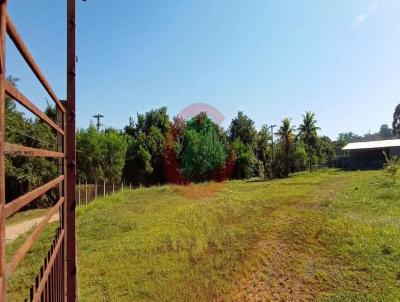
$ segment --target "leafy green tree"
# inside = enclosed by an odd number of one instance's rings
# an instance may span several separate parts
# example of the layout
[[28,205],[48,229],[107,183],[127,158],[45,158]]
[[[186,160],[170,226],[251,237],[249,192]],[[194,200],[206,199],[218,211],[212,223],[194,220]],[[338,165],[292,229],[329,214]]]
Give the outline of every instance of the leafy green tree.
[[326,166],[330,168],[333,167],[336,157],[335,143],[328,137],[327,136],[323,136],[319,138],[318,138],[316,150],[316,154],[317,160],[319,165],[324,166]]
[[229,128],[229,138],[231,142],[238,140],[242,141],[244,145],[246,145],[253,149],[256,145],[257,131],[254,126],[254,121],[252,120],[246,115],[243,112],[239,111],[237,116],[231,121]]
[[102,169],[104,174],[104,178],[109,181],[119,181],[121,178],[123,170],[125,164],[125,160],[127,148],[127,143],[125,137],[117,129],[109,128],[101,133],[102,141],[101,139],[102,159]]
[[303,123],[299,126],[300,134],[302,138],[308,154],[309,167],[310,173],[312,170],[312,163],[313,153],[314,153],[317,142],[317,132],[320,128],[316,126],[317,122],[315,118],[315,114],[310,111],[307,111],[305,115],[303,115]]
[[219,126],[213,123],[206,113],[202,112],[194,117],[186,123],[185,133],[183,138],[182,151],[182,159],[181,166],[182,174],[189,180],[197,182],[208,180],[210,180],[217,170],[224,166],[227,155],[227,152],[217,133]]
[[92,122],[87,129],[79,129],[76,134],[77,146],[77,168],[78,176],[91,182],[100,179],[104,179],[104,160],[103,141],[102,132],[98,132],[94,124]]
[[298,141],[294,143],[292,148],[291,149],[290,157],[291,167],[291,172],[300,172],[305,170],[307,166],[307,154],[303,144],[302,141]]
[[287,173],[288,167],[287,161],[288,159],[285,153],[285,147],[283,141],[279,140],[278,140],[275,145],[275,149],[274,154],[272,168],[274,177],[282,178],[288,176],[288,171]]
[[151,162],[152,157],[150,153],[147,149],[146,140],[146,135],[142,133],[136,137],[128,137],[128,144],[127,155],[124,170],[124,178],[133,181],[137,176],[142,179],[141,183],[146,183],[147,181],[143,180],[143,177],[149,175],[153,172],[153,168]]
[[392,128],[391,130],[387,124],[382,124],[379,131],[379,135],[380,139],[389,139],[393,138],[393,133]]
[[169,132],[171,125],[166,106],[158,109],[152,110],[143,114],[137,114],[136,122],[130,117],[129,125],[125,127],[125,132],[128,137],[128,144],[127,157],[124,169],[123,176],[125,180],[135,183],[150,184],[165,183],[165,176],[163,164],[165,153],[166,141],[166,137]]
[[400,138],[400,104],[398,104],[395,108],[393,115],[392,130],[393,134],[395,137]]
[[336,141],[337,143],[340,147],[341,148],[343,147],[349,143],[360,141],[362,140],[362,137],[350,131],[350,132],[339,133],[337,138]]
[[284,153],[283,159],[284,163],[284,176],[288,176],[290,171],[290,153],[291,151],[294,138],[294,126],[291,125],[291,119],[287,117],[282,120],[282,124],[278,130],[277,134],[281,140]]
[[361,139],[361,141],[376,141],[381,140],[390,139],[394,138],[392,128],[391,130],[387,124],[382,124],[379,131],[375,133],[370,133],[364,134],[364,135]]
[[236,155],[236,160],[234,168],[232,178],[248,178],[252,176],[255,169],[256,160],[254,152],[256,151],[257,143],[257,131],[254,126],[254,121],[252,120],[246,115],[243,112],[239,111],[236,117],[232,120],[228,130],[229,140],[233,151]]
[[352,132],[346,132],[342,133],[339,133],[337,138],[334,143],[335,145],[335,153],[338,155],[343,155],[343,153],[342,148],[348,144],[348,143],[357,142],[362,140],[362,137]]
[[253,153],[249,146],[244,144],[240,139],[235,139],[232,144],[232,150],[235,155],[235,163],[232,175],[232,178],[237,179],[247,179],[252,177],[253,175],[255,162],[255,158]]
[[[6,201],[8,202],[38,187],[55,178],[58,174],[58,169],[57,162],[53,159],[37,157],[11,156],[9,154],[5,159],[5,163],[6,177],[5,181],[7,189],[6,192]],[[54,131],[46,124],[37,118],[33,119],[25,117],[23,113],[18,110],[14,101],[7,96],[5,100],[5,119],[6,125],[5,140],[10,143],[36,148],[57,151],[57,141]],[[27,208],[42,207],[46,207],[52,205],[56,199],[55,189],[50,191],[28,205]],[[7,77],[16,87],[18,79],[14,77]],[[50,110],[48,105],[45,112]]]

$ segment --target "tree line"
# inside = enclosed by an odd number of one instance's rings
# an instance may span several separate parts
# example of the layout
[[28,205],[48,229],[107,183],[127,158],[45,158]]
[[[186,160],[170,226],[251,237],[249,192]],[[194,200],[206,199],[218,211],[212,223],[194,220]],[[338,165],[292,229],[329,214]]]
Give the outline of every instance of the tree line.
[[[135,118],[130,118],[128,124],[122,129],[107,128],[98,130],[92,122],[87,128],[82,128],[77,131],[77,170],[79,178],[92,183],[96,181],[122,182],[146,186],[171,182],[180,184],[213,180],[218,181],[226,179],[245,179],[253,177],[262,177],[268,179],[286,177],[291,173],[309,170],[319,167],[341,167],[342,147],[350,142],[372,140],[391,139],[400,136],[400,104],[396,107],[393,117],[392,129],[387,125],[382,125],[377,133],[369,133],[362,136],[349,132],[339,134],[336,140],[332,141],[329,137],[321,135],[315,114],[309,111],[304,114],[299,126],[294,125],[291,118],[286,117],[277,125],[264,125],[257,131],[252,119],[240,110],[226,129],[215,123],[206,113],[202,112],[188,120],[177,117],[170,118],[166,106],[143,113],[138,113]],[[35,157],[6,156],[6,197],[9,201],[55,178],[59,172],[57,160]],[[57,142],[54,130],[37,118],[28,117],[17,109],[15,102],[6,97],[6,141],[40,149],[57,150]],[[33,206],[47,206],[54,201],[55,192],[51,192],[35,202]],[[56,110],[49,104],[44,112],[56,122]],[[18,79],[10,77],[9,80],[16,84]]]
[[[56,160],[39,157],[11,156],[5,156],[5,168],[6,176],[5,180],[6,188],[6,200],[10,201],[28,192],[53,179],[58,175],[58,165]],[[5,101],[5,122],[6,126],[5,137],[5,141],[10,143],[23,145],[29,147],[57,151],[57,140],[54,131],[46,124],[37,118],[28,117],[17,108],[15,101],[6,96]],[[53,203],[56,197],[56,192],[53,190],[31,203],[28,207],[46,207]],[[45,113],[54,120],[56,120],[56,112],[54,108],[48,104]],[[8,80],[15,85],[18,83],[18,78],[9,76]]]
[[386,125],[382,125],[379,132],[362,136],[357,135],[352,132],[340,133],[335,141],[326,136],[320,135],[315,114],[308,110],[304,115],[300,124],[297,128],[289,117],[284,118],[274,131],[272,126],[264,125],[257,131],[251,118],[239,110],[226,130],[217,124],[203,111],[187,121],[178,117],[169,118],[166,106],[143,113],[138,113],[136,118],[130,118],[127,126],[121,131],[113,130],[114,135],[121,138],[114,141],[115,147],[120,145],[118,154],[113,154],[112,158],[119,163],[112,173],[104,174],[110,163],[101,159],[102,140],[95,137],[106,135],[110,128],[97,132],[94,125],[78,131],[78,175],[91,181],[98,179],[114,180],[118,179],[134,185],[147,185],[162,184],[170,182],[181,183],[228,179],[245,179],[253,177],[275,178],[286,177],[291,173],[309,170],[318,167],[337,167],[341,165],[342,147],[348,143],[358,141],[388,139],[394,138],[393,131]]

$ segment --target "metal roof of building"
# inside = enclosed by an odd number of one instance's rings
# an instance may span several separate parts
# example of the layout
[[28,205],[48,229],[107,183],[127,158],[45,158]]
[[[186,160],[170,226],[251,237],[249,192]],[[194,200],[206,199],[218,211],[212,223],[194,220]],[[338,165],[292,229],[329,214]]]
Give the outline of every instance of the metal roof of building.
[[341,149],[343,150],[352,150],[373,149],[379,149],[393,147],[400,147],[400,139],[392,139],[394,140],[390,140],[372,141],[362,142],[350,143]]

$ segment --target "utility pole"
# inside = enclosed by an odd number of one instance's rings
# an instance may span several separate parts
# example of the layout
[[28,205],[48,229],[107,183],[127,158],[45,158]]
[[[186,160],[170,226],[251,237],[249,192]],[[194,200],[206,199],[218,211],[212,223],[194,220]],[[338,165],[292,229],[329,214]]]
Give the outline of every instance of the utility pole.
[[97,122],[96,123],[97,132],[99,132],[100,126],[102,125],[100,121],[100,119],[104,117],[104,116],[100,114],[96,114],[92,116],[92,117],[96,118]]

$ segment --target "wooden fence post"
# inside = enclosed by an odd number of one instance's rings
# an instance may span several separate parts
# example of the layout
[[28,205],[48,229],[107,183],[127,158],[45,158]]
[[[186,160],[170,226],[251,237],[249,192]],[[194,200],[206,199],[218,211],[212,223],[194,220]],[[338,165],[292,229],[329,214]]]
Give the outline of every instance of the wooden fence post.
[[129,183],[130,191],[132,189],[131,186],[131,182]]
[[103,197],[105,197],[106,193],[106,183],[104,178],[103,183]]
[[95,179],[95,200],[97,200],[97,179]]
[[81,181],[79,177],[78,188],[78,204],[80,207],[81,203]]
[[122,180],[122,192],[124,189],[124,184]]
[[113,196],[115,193],[114,182],[113,180],[112,184]]
[[88,185],[87,180],[86,178],[85,189],[85,202],[87,206],[88,203]]

